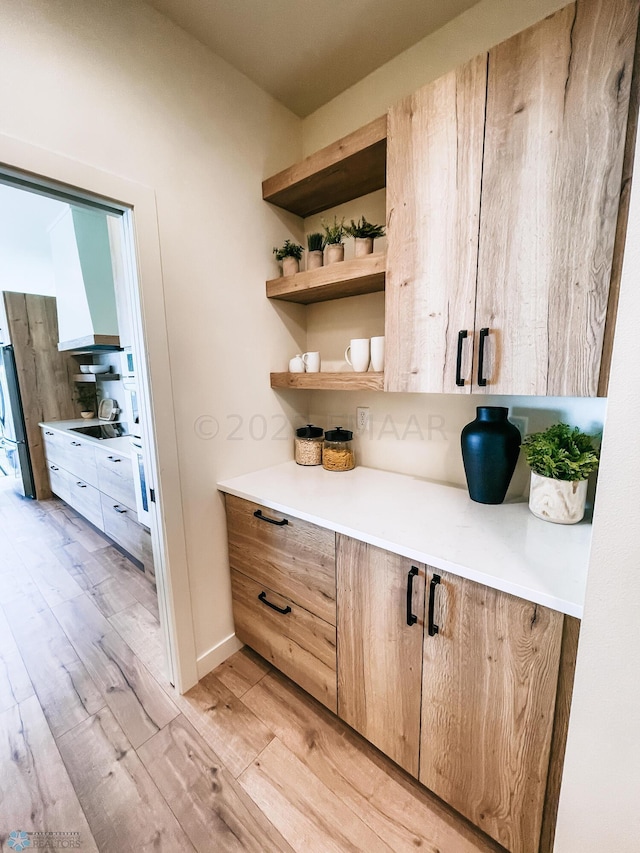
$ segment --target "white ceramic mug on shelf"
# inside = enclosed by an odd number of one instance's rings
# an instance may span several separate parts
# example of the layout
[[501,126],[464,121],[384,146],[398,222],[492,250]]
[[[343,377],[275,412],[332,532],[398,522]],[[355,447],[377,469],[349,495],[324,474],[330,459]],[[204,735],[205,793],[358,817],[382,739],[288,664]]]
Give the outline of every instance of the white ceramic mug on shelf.
[[345,351],[345,358],[348,364],[352,367],[355,372],[365,372],[368,370],[370,358],[370,341],[367,337],[360,339],[352,339]]
[[289,360],[289,373],[305,373],[305,364],[303,358],[301,354],[298,354]]
[[384,336],[371,337],[371,366],[373,371],[378,372],[382,372],[384,369],[384,348],[385,340]]
[[321,361],[319,352],[307,352],[301,355],[305,366],[306,372],[311,373],[320,372],[320,367]]

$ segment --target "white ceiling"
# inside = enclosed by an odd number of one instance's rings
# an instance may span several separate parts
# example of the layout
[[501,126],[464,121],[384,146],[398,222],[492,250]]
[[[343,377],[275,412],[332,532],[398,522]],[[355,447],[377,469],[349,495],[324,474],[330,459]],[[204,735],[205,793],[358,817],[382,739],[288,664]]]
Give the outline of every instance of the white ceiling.
[[211,49],[300,116],[304,117],[386,62],[480,1],[478,0],[145,0],[152,6]]

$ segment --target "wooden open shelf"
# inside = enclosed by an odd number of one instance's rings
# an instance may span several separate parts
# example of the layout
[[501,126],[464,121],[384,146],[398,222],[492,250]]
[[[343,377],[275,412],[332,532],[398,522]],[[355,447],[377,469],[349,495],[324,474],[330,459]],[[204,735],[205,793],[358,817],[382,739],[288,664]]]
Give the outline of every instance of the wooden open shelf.
[[331,300],[351,296],[383,291],[385,286],[385,274],[386,256],[383,251],[364,257],[336,263],[314,270],[307,271],[267,281],[266,292],[269,298],[305,304]]
[[302,217],[306,217],[380,189],[386,185],[386,154],[387,118],[383,116],[308,157],[302,161],[265,180],[262,185],[263,199]]
[[335,390],[356,391],[361,390],[380,391],[384,390],[384,373],[369,372],[365,373],[346,372],[292,373],[271,373],[271,387],[307,390]]
[[73,375],[73,381],[77,383],[96,383],[96,381],[112,381],[120,379],[120,375],[112,372],[106,372],[108,373],[94,374],[87,374],[81,373]]

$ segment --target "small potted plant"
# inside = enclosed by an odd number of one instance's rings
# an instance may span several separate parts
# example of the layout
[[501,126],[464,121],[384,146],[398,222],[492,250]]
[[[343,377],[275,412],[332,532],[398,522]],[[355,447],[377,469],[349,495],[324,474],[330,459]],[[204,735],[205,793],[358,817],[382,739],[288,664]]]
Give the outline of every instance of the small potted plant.
[[326,247],[328,264],[344,260],[344,246],[342,239],[345,233],[344,220],[343,218],[339,224],[335,216],[333,225],[327,225],[323,220],[322,225],[324,232],[324,236]]
[[365,256],[373,252],[373,247],[374,239],[385,236],[385,230],[383,226],[377,224],[369,223],[364,216],[357,223],[352,219],[350,225],[345,227],[345,233],[355,238],[355,256],[356,258]]
[[564,423],[559,423],[542,432],[531,434],[524,439],[522,450],[531,469],[531,480],[529,506],[532,513],[539,518],[559,524],[575,524],[584,517],[588,477],[598,467],[599,451],[594,445],[591,437]]
[[299,271],[299,264],[303,251],[303,247],[286,239],[284,245],[280,248],[274,247],[273,251],[277,261],[282,263],[282,274],[285,276],[293,275]]
[[307,260],[307,270],[319,268],[323,266],[323,253],[325,245],[325,238],[323,234],[315,231],[307,236],[307,245],[308,249]]
[[95,417],[96,397],[96,387],[91,383],[78,383],[76,386],[76,400],[81,409],[81,417],[87,419]]

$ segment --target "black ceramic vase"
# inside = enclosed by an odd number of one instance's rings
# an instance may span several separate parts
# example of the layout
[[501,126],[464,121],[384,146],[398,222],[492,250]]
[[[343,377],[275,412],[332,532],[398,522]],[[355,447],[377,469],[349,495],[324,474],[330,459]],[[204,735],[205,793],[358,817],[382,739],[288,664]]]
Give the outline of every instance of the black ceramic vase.
[[508,421],[508,407],[476,407],[477,418],[463,428],[461,436],[462,457],[470,496],[473,501],[488,504],[499,504],[503,502],[518,459],[521,437],[519,429]]

